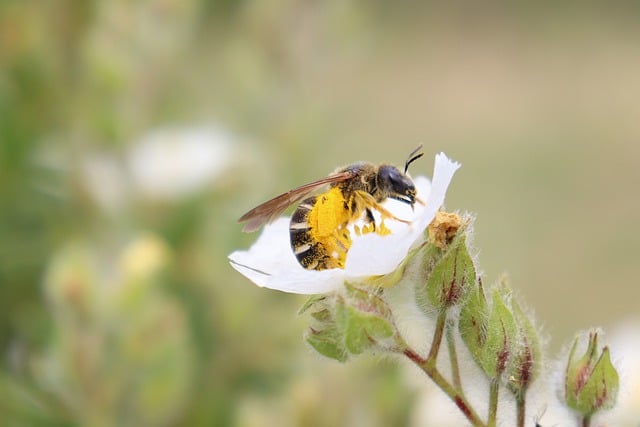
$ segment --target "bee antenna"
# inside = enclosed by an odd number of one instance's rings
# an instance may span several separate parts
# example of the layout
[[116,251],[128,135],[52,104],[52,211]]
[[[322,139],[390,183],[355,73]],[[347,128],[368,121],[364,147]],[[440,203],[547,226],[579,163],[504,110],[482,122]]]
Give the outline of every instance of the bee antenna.
[[404,173],[406,174],[408,170],[409,165],[416,160],[423,156],[425,154],[422,152],[418,152],[422,149],[423,145],[421,143],[419,146],[410,153],[406,162],[405,161]]

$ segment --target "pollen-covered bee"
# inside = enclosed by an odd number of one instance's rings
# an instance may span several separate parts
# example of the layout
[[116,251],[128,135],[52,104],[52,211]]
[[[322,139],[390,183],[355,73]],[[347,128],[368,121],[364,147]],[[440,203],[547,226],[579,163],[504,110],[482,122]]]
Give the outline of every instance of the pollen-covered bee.
[[[391,164],[374,165],[368,162],[360,162],[339,168],[327,177],[296,188],[278,196],[252,209],[240,218],[238,222],[247,222],[242,231],[249,232],[254,231],[278,217],[287,207],[302,200],[290,219],[290,236],[291,246],[299,263],[306,269],[317,270],[344,268],[347,254],[352,242],[350,226],[356,234],[364,234],[372,232],[382,235],[390,234],[390,230],[384,224],[385,219],[408,222],[395,216],[380,204],[388,198],[395,199],[408,204],[413,208],[416,202],[422,203],[416,196],[416,189],[413,182],[407,174],[408,166],[423,155],[420,146],[407,157],[403,172]],[[311,192],[327,185],[330,186],[326,192],[306,198]],[[373,211],[379,212],[380,220],[377,224]]]

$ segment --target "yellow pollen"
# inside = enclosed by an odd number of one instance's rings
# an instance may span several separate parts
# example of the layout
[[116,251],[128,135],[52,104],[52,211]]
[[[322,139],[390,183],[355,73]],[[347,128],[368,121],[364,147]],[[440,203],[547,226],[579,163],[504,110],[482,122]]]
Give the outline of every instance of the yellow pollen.
[[318,243],[335,262],[329,263],[327,260],[327,268],[344,268],[344,264],[346,260],[347,252],[351,245],[351,240],[349,231],[346,227],[350,219],[349,212],[345,207],[345,200],[341,190],[335,187],[327,192],[318,196],[313,208],[309,213],[308,219],[309,227],[309,232],[314,241]]

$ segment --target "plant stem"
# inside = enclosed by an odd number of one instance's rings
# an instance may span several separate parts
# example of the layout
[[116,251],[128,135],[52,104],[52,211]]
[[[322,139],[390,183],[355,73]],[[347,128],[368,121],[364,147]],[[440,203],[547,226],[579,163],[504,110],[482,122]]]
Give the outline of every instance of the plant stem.
[[475,427],[486,427],[486,425],[481,419],[458,387],[455,387],[445,379],[438,370],[436,366],[437,357],[444,333],[446,322],[446,311],[442,310],[438,316],[436,324],[436,328],[429,354],[426,359],[422,357],[413,350],[404,342],[397,342],[401,346],[398,350],[406,356],[420,368],[458,407],[471,424]]
[[489,410],[487,426],[491,427],[495,427],[497,418],[498,399],[499,395],[499,382],[496,378],[490,382],[489,406]]
[[486,427],[486,426],[473,408],[463,395],[456,390],[440,373],[437,369],[434,364],[429,363],[428,360],[423,358],[413,351],[412,349],[406,348],[402,353],[416,364],[443,391],[456,405],[474,427]]
[[451,322],[447,322],[446,329],[446,336],[448,347],[448,351],[450,360],[451,368],[452,379],[454,387],[462,394],[463,392],[461,384],[458,361],[457,357],[457,353],[455,345],[455,340],[453,334],[453,330],[454,324]]
[[446,318],[447,314],[446,310],[441,310],[438,316],[436,323],[436,327],[429,354],[427,357],[426,362],[434,365],[435,366],[440,347],[444,333],[446,322]]
[[517,417],[517,426],[519,427],[523,427],[525,426],[525,422],[526,404],[525,394],[521,394],[523,395],[517,397],[516,399]]
[[591,415],[585,415],[582,420],[582,427],[590,427],[591,423]]

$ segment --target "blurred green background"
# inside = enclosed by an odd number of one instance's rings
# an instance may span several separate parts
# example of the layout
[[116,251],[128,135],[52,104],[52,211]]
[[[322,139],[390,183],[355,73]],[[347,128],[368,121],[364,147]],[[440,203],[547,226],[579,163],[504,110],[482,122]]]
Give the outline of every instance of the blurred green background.
[[415,396],[403,370],[390,361],[365,356],[345,366],[322,359],[306,347],[301,338],[306,322],[294,314],[305,298],[255,287],[228,266],[226,254],[249,245],[256,236],[242,234],[235,218],[265,199],[356,160],[401,162],[421,142],[428,156],[414,165],[413,174],[431,175],[432,155],[442,150],[463,164],[448,193],[447,208],[477,213],[475,242],[487,284],[507,270],[517,294],[528,303],[546,333],[551,356],[580,329],[599,324],[608,329],[639,315],[640,196],[640,8],[635,2],[516,2],[507,8],[497,3],[451,2],[446,5],[425,2],[164,0],[4,1],[0,3],[0,411],[1,425],[240,426],[379,426],[415,424]]

